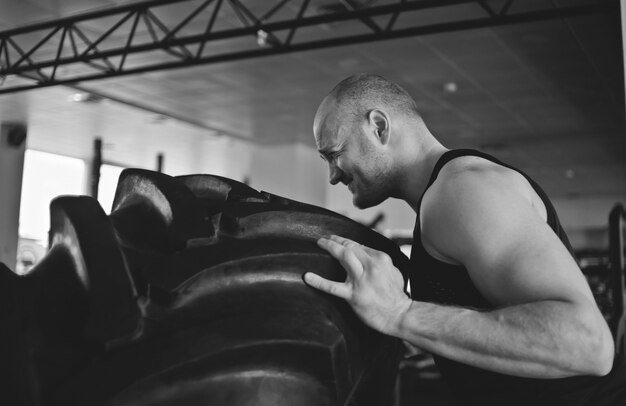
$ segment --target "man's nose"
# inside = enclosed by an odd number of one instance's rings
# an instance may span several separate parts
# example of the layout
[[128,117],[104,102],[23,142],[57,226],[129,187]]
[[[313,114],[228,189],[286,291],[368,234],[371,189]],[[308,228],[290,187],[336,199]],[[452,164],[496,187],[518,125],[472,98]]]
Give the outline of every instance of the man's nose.
[[338,183],[341,179],[342,173],[340,169],[333,163],[329,163],[329,181],[331,185],[334,185]]

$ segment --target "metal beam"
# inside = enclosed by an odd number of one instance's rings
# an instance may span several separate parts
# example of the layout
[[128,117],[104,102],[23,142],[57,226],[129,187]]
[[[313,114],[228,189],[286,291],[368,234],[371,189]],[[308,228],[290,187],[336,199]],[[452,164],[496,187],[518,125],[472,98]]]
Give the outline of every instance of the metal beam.
[[[574,6],[536,5],[530,10],[516,6],[516,0],[508,0],[497,9],[487,0],[398,0],[394,3],[376,6],[374,1],[341,0],[326,9],[319,7],[319,3],[307,0],[279,0],[259,3],[252,0],[153,0],[0,32],[0,79],[8,79],[13,75],[33,82],[10,86],[7,80],[0,80],[0,94],[161,70],[280,54],[374,41],[535,21],[565,18],[595,13],[610,13],[620,9],[618,0],[591,0]],[[314,40],[298,34],[301,28],[356,21],[363,30],[362,34],[345,34],[340,30],[320,30]],[[401,19],[404,13],[445,9],[450,20],[418,25],[415,18]],[[187,3],[193,10],[175,21],[165,21],[157,17],[160,10],[175,3]],[[210,51],[207,45],[217,42],[234,45],[221,47],[224,51]],[[160,52],[159,60],[146,62],[140,56]],[[33,33],[43,38],[35,44],[29,44]],[[228,28],[215,29],[220,19]],[[150,34],[142,36],[136,35],[140,29]],[[109,28],[102,29],[103,19],[109,23]],[[94,27],[100,27],[101,33],[94,36]],[[268,10],[259,11],[259,4],[265,5]],[[468,7],[474,7],[474,13],[466,13]],[[115,58],[120,58],[116,65],[111,60]],[[279,13],[283,20],[275,20]],[[387,18],[385,25],[379,22]],[[284,20],[285,15],[293,16]]]

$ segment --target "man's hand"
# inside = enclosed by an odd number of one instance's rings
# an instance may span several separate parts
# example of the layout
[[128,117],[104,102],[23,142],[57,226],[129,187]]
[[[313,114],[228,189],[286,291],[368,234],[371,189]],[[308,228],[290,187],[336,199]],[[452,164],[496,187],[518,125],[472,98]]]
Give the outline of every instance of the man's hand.
[[330,294],[346,300],[361,319],[369,326],[383,333],[392,335],[397,328],[398,322],[411,305],[411,300],[404,291],[404,282],[402,274],[393,264],[390,258],[387,254],[362,245],[348,239],[337,236],[318,239],[318,245],[336,258],[348,273],[345,282],[336,282],[328,280],[309,272],[304,275],[305,282],[309,285]]

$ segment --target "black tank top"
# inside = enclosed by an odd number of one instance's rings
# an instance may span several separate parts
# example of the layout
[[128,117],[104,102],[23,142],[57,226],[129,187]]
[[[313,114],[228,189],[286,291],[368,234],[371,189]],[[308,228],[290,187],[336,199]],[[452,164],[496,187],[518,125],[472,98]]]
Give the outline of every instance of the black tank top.
[[[435,361],[441,373],[450,385],[462,404],[505,406],[525,406],[598,405],[626,406],[626,364],[621,360],[616,360],[612,372],[604,377],[583,376],[557,379],[538,379],[517,377],[493,372],[470,366],[435,355]],[[411,255],[412,271],[410,276],[411,290],[413,300],[473,308],[481,310],[489,310],[495,308],[475,287],[465,267],[441,262],[426,252],[422,243],[419,216],[423,194],[416,209],[418,214],[413,236],[413,243]],[[477,156],[518,172],[526,178],[543,202],[547,211],[547,222],[572,254],[573,250],[559,222],[555,210],[544,191],[535,182],[522,172],[484,153],[473,150],[451,150],[443,154],[436,164],[424,193],[434,182],[443,166],[451,160],[461,156]]]

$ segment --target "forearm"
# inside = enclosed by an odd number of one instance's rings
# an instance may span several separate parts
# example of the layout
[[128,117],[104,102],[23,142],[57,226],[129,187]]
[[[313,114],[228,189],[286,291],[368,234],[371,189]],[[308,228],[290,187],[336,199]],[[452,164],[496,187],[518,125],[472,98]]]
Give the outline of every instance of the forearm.
[[395,331],[389,333],[431,352],[467,364],[505,374],[539,378],[556,378],[584,374],[606,374],[607,359],[612,357],[612,342],[606,338],[606,326],[596,322],[597,317],[586,315],[588,311],[570,303],[555,301],[543,301],[486,312],[413,301],[410,307],[398,321]]

